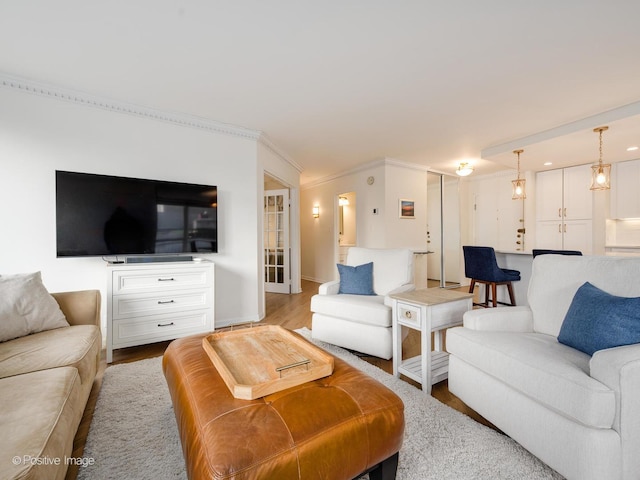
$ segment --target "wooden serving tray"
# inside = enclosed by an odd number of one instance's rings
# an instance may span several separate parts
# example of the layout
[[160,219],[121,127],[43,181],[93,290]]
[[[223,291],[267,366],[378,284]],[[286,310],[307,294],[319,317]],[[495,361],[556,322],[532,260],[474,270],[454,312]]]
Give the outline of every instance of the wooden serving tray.
[[203,347],[234,397],[239,399],[252,400],[332,374],[334,365],[334,358],[328,353],[282,327],[273,325],[265,325],[257,327],[211,334],[203,338]]

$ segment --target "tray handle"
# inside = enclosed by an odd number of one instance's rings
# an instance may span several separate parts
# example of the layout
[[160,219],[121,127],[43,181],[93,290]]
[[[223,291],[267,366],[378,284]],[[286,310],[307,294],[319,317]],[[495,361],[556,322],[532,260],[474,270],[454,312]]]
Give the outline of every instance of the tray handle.
[[285,370],[300,366],[305,365],[307,366],[307,370],[309,369],[309,365],[312,361],[308,359],[304,359],[304,360],[276,368],[276,372],[279,372],[280,376],[281,379],[282,377],[282,372]]

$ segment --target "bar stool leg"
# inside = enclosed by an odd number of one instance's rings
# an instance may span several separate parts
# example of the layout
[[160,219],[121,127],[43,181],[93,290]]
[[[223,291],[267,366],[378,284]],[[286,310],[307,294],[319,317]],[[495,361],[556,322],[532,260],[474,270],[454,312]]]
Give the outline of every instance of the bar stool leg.
[[516,305],[514,295],[513,287],[511,282],[508,282],[507,285],[511,306],[515,306]]

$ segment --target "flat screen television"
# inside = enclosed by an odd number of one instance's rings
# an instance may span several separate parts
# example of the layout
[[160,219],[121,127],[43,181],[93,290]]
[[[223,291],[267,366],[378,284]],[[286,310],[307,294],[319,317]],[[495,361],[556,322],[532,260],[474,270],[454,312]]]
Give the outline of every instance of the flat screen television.
[[150,255],[163,254],[168,255],[198,252],[213,253],[218,251],[217,186],[212,186],[62,171],[56,171],[56,245],[58,257]]

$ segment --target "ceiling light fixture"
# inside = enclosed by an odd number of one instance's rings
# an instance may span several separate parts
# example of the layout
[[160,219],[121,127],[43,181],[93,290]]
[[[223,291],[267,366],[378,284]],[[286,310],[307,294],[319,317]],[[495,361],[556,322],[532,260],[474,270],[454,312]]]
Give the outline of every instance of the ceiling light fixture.
[[639,147],[637,146],[631,146],[626,149],[628,151],[635,151],[639,149]]
[[512,181],[512,199],[517,200],[522,199],[523,201],[526,197],[525,185],[526,181],[524,178],[520,179],[520,154],[525,150],[519,149],[512,152],[517,155],[517,179]]
[[604,164],[602,160],[602,133],[608,129],[608,126],[602,126],[594,129],[593,131],[599,133],[599,159],[598,164],[592,166],[592,173],[591,190],[606,190],[610,189],[610,176],[611,164]]
[[470,163],[466,162],[460,162],[458,167],[456,171],[456,174],[460,176],[467,176],[473,172],[473,167]]

